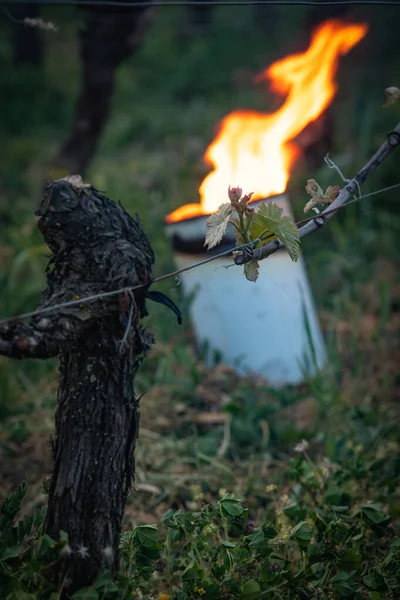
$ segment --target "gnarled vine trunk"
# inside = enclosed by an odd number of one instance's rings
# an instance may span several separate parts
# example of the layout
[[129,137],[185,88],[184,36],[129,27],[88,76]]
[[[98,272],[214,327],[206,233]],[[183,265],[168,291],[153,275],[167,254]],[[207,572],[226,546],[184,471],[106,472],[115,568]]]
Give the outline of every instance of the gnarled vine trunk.
[[[133,386],[134,375],[142,359],[148,352],[153,341],[151,334],[138,324],[140,309],[151,281],[151,272],[154,256],[138,218],[133,219],[123,208],[81,181],[78,176],[48,184],[39,212],[39,228],[52,252],[47,271],[47,288],[42,295],[40,308],[55,307],[50,312],[33,317],[29,325],[14,323],[0,330],[0,353],[13,358],[35,357],[40,358],[60,356],[60,377],[56,418],[56,431],[53,445],[54,467],[50,488],[47,521],[47,533],[57,540],[61,531],[68,532],[70,551],[59,564],[56,576],[62,589],[61,598],[68,598],[76,589],[88,585],[106,568],[116,571],[119,566],[119,540],[125,503],[134,475],[133,453],[138,433],[138,400],[135,396]],[[79,303],[80,298],[130,286],[143,286],[133,294],[105,295],[88,303]],[[57,306],[69,301],[68,306]]]
[[138,432],[138,403],[133,394],[133,376],[135,367],[130,354],[120,355],[115,332],[121,329],[112,317],[109,323],[102,323],[100,328],[94,327],[76,347],[61,354],[60,367],[60,385],[56,418],[56,434],[54,448],[54,468],[50,490],[46,532],[53,538],[58,538],[60,530],[68,532],[72,554],[68,556],[62,574],[67,573],[67,584],[71,581],[72,587],[90,584],[103,569],[111,567],[115,571],[119,568],[118,551],[122,520],[127,494],[131,485],[134,472],[133,454]]

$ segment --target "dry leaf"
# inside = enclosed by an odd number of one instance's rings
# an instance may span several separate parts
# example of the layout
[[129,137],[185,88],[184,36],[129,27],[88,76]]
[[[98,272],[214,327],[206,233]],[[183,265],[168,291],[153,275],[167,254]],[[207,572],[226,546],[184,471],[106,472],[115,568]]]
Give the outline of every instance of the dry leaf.
[[340,190],[340,186],[329,186],[324,194],[322,189],[317,182],[313,179],[307,181],[306,192],[312,196],[311,200],[306,204],[304,208],[305,214],[315,207],[320,204],[330,204],[337,196]]
[[340,191],[340,187],[336,185],[337,186],[329,186],[326,191],[324,197],[331,202],[335,200],[338,195]]
[[385,89],[385,92],[387,97],[386,101],[383,106],[383,107],[387,107],[393,104],[394,104],[400,100],[400,89],[396,87],[390,87]]
[[137,491],[146,492],[150,493],[151,494],[159,494],[162,490],[158,487],[149,483],[144,483],[146,482],[140,483],[140,482],[135,484]]
[[231,417],[228,413],[222,412],[214,412],[212,413],[199,413],[192,418],[191,420],[197,424],[205,425],[209,425],[225,423],[228,419],[229,421]]
[[73,175],[70,175],[55,181],[65,181],[71,184],[74,188],[74,189],[79,190],[89,189],[91,188],[91,184],[83,182],[81,175],[77,174]]
[[306,188],[306,192],[313,198],[311,199],[318,198],[323,198],[324,195],[322,189],[317,182],[313,179],[309,179],[307,182]]
[[318,201],[313,198],[305,205],[304,209],[304,213],[306,213],[308,212],[319,204],[320,204],[320,201]]

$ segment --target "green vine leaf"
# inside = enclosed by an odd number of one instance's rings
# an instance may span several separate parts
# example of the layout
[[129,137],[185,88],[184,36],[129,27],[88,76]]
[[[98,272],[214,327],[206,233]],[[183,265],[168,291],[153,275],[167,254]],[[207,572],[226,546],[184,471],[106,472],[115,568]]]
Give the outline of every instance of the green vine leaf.
[[210,250],[219,244],[223,238],[233,211],[233,209],[230,203],[224,203],[219,208],[217,212],[210,215],[206,223],[207,230],[206,232],[205,245],[209,251]]
[[252,261],[247,263],[244,265],[244,273],[247,280],[254,282],[258,279],[259,273],[259,263],[256,261]]
[[299,257],[300,245],[299,231],[292,219],[288,216],[282,216],[283,209],[273,202],[259,204],[258,212],[254,214],[249,226],[249,233],[252,241],[255,241],[261,237],[266,238],[261,241],[262,244],[268,243],[271,239],[278,238],[284,245],[293,261],[297,261]]
[[[241,231],[241,225],[240,220],[236,217],[231,217],[230,221],[234,226],[234,230],[236,238],[236,245],[239,246],[244,245],[249,242],[249,239],[243,231]],[[256,261],[252,261],[244,264],[244,274],[247,280],[254,282],[258,279],[259,273],[259,263]],[[250,215],[251,218],[254,215]],[[249,215],[246,217],[249,218]]]
[[244,232],[241,231],[241,226],[240,221],[238,217],[235,216],[230,218],[230,223],[232,223],[234,227],[234,231],[236,238],[236,245],[239,246],[246,244],[249,240],[248,239],[246,243],[246,238]]

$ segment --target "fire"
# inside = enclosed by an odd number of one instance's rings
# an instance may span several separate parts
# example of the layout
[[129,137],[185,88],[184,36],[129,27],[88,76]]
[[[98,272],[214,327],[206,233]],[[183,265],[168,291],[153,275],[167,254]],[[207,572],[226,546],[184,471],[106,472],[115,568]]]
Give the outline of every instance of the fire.
[[201,204],[189,204],[177,209],[166,218],[169,223],[215,212],[220,204],[226,201],[228,184],[238,184],[247,192],[252,191],[254,200],[285,192],[293,163],[299,155],[299,149],[291,141],[311,122],[318,118],[331,102],[337,89],[334,79],[337,70],[339,56],[346,54],[364,37],[368,29],[367,24],[349,24],[334,20],[329,20],[317,27],[308,50],[302,54],[291,55],[274,63],[257,76],[256,81],[270,80],[272,90],[281,94],[286,94],[286,98],[279,110],[272,114],[265,114],[254,111],[238,110],[227,115],[220,124],[218,134],[205,153],[205,160],[213,167],[213,171],[206,176],[199,189]]

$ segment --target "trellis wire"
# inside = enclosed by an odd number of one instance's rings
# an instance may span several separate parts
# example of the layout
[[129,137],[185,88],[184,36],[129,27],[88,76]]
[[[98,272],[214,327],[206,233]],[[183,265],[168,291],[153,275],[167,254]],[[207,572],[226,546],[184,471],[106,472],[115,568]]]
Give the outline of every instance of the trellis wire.
[[[196,6],[266,6],[310,6],[314,7],[335,6],[365,5],[378,6],[400,6],[400,2],[391,0],[333,0],[321,2],[302,0],[209,0],[177,0],[141,2],[124,2],[121,0],[41,0],[40,5],[61,6],[94,6],[117,7],[175,7],[191,5]],[[37,4],[37,0],[13,0],[13,5],[32,4]],[[0,5],[10,5],[10,1],[4,0],[0,0]]]
[[[83,304],[96,300],[121,294],[125,292],[129,293],[144,288],[148,284],[142,284],[137,286],[129,287],[129,286],[73,300],[42,308],[29,312],[20,314],[6,319],[0,320],[0,325],[5,325],[9,323],[53,312],[60,309]],[[243,245],[235,247],[183,268],[163,275],[156,278],[150,282],[153,284],[181,274],[188,271],[218,259],[219,258],[230,255],[234,251],[242,250],[249,247],[254,246],[254,241]],[[361,196],[349,201],[344,205],[331,211],[326,210],[325,215],[331,213],[336,212],[349,205],[369,197],[400,187],[400,183],[395,184]],[[319,215],[315,215],[297,222],[296,226],[315,219]]]

